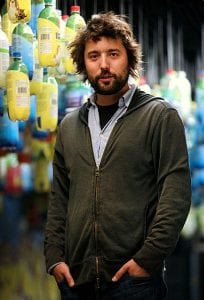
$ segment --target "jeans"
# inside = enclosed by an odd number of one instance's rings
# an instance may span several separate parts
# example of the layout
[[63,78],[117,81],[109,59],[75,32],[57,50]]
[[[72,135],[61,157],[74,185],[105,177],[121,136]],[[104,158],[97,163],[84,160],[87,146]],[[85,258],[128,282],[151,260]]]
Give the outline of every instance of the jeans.
[[125,275],[117,282],[101,282],[99,289],[94,282],[81,285],[70,288],[65,281],[60,282],[58,285],[61,295],[61,300],[165,300],[167,293],[167,288],[165,283],[162,277],[156,278],[138,278]]

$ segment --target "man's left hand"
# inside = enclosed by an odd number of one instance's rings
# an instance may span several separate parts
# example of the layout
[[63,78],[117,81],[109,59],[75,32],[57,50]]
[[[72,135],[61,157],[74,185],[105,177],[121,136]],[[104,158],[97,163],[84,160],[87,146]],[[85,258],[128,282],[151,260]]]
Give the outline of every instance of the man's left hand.
[[127,273],[131,276],[140,277],[149,277],[150,275],[146,270],[141,267],[132,259],[131,259],[120,268],[115,274],[112,279],[113,282],[115,282],[119,280],[125,273]]

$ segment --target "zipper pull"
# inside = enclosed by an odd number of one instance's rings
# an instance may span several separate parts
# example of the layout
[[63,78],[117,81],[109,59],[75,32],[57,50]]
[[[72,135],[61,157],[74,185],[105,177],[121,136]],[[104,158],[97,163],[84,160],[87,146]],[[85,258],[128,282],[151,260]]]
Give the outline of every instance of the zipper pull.
[[97,289],[100,289],[100,278],[98,276],[96,279],[96,285]]
[[99,175],[99,169],[96,169],[96,170],[95,174],[97,178]]

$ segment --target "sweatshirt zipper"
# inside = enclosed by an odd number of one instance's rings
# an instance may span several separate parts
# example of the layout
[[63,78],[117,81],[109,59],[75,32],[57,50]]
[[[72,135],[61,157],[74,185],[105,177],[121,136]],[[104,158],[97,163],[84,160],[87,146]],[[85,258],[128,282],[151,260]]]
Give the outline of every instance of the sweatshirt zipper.
[[99,177],[99,169],[97,168],[95,173],[96,181],[95,195],[94,210],[94,233],[95,247],[96,255],[95,259],[96,267],[96,287],[99,288],[100,288],[100,282],[99,269],[99,265],[98,248],[97,242],[98,238],[97,221],[97,208],[99,191],[98,183]]

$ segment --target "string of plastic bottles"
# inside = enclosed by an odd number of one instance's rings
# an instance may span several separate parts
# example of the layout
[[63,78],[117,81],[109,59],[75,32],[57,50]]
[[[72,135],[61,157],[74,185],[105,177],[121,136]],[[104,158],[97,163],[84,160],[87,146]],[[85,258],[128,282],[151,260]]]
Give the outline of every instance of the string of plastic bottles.
[[[17,180],[9,180],[14,185],[9,188],[10,192],[24,189],[23,184],[27,182],[26,187],[41,192],[49,191],[51,179],[51,163],[56,130],[59,123],[65,114],[79,107],[91,91],[89,86],[82,81],[80,77],[75,74],[75,67],[68,51],[68,44],[74,39],[77,32],[85,26],[85,20],[80,14],[80,7],[76,5],[70,6],[70,15],[62,15],[61,11],[57,9],[54,0],[7,0],[2,9],[0,23],[0,188],[7,187],[7,173],[10,172]],[[24,179],[19,179],[20,173]],[[18,160],[18,164],[12,163]],[[27,176],[23,175],[26,171]]]

